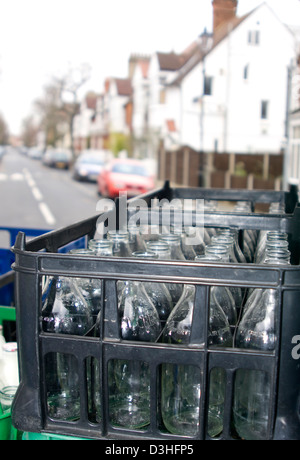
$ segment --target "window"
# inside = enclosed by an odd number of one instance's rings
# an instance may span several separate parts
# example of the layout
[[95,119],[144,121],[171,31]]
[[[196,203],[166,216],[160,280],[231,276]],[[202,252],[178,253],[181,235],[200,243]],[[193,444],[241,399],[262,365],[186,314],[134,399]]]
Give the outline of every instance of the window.
[[300,139],[300,126],[295,126],[294,128],[293,126],[293,131],[292,138],[295,139]]
[[243,76],[244,80],[248,80],[249,74],[249,64],[248,64],[244,67],[243,72]]
[[166,93],[165,89],[161,89],[160,91],[159,98],[159,103],[161,104],[165,104],[166,102]]
[[211,77],[205,76],[204,83],[204,95],[212,95],[212,84],[213,78]]
[[269,104],[268,101],[261,101],[261,119],[267,119],[268,117],[268,108]]
[[248,44],[251,45],[259,45],[260,43],[260,31],[258,30],[252,30],[248,31]]

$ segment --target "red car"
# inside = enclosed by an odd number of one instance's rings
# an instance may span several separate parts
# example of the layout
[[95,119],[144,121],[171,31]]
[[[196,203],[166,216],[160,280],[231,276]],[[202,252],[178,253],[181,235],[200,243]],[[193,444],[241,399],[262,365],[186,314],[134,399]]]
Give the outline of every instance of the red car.
[[147,170],[142,162],[134,159],[115,159],[110,162],[101,172],[98,177],[97,184],[98,182],[98,193],[105,197],[114,198],[118,197],[120,192],[127,192],[128,197],[134,196],[148,192],[153,189],[154,189],[155,185],[154,179]]

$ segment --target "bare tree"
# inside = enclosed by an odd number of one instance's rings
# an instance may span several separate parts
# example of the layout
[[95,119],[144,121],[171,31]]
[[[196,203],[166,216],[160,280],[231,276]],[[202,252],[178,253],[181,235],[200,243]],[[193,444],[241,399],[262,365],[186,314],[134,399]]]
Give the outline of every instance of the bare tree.
[[5,120],[1,114],[0,115],[0,145],[4,145],[8,144],[9,140],[9,130]]
[[[56,86],[59,92],[60,106],[60,111],[65,114],[69,124],[69,128],[71,143],[71,150],[74,155],[74,121],[75,117],[78,113],[79,109],[79,91],[82,87],[90,78],[90,66],[87,64],[83,64],[78,68],[70,68],[66,75],[60,77],[55,77],[54,80]],[[67,102],[69,98],[70,98],[70,102]]]
[[37,143],[37,136],[39,129],[39,127],[34,120],[33,116],[28,116],[23,120],[22,124],[22,128],[21,137],[25,146],[30,147],[34,147]]
[[79,68],[71,68],[62,76],[53,76],[50,84],[45,89],[43,98],[36,100],[35,105],[42,117],[42,127],[45,131],[47,145],[54,145],[62,136],[59,126],[63,124],[67,124],[70,136],[72,153],[74,154],[74,120],[79,111],[79,91],[83,85],[87,82],[90,77],[90,66],[86,64],[82,64]]

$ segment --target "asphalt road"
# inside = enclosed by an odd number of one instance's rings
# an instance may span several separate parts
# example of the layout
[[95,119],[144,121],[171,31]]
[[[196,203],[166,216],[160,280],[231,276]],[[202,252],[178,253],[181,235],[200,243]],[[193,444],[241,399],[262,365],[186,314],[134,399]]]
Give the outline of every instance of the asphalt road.
[[[97,214],[96,205],[99,200],[96,183],[88,183],[78,182],[73,179],[71,171],[55,169],[44,166],[41,161],[29,158],[12,149],[0,160],[0,226],[9,227],[46,229],[56,229],[64,227],[93,216]],[[3,232],[0,231],[0,246],[5,247]]]

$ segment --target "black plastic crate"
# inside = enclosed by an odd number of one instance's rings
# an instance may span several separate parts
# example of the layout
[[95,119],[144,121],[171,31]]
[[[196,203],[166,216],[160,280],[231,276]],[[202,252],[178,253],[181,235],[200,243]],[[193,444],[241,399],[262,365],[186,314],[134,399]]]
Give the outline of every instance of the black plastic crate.
[[[92,238],[100,218],[96,216],[68,227],[34,239],[26,244],[24,232],[19,234],[15,245],[16,299],[21,381],[13,406],[12,417],[14,426],[22,431],[56,433],[96,439],[128,439],[187,440],[186,436],[172,435],[163,427],[160,412],[160,371],[162,363],[189,364],[200,368],[201,376],[200,424],[198,434],[187,439],[210,439],[207,429],[208,393],[210,371],[217,366],[225,370],[226,376],[223,429],[219,439],[237,439],[232,424],[233,388],[236,370],[248,368],[268,372],[271,380],[271,400],[266,439],[272,440],[283,439],[300,440],[300,355],[297,349],[300,339],[300,271],[299,262],[300,208],[296,189],[286,192],[189,189],[180,188],[172,190],[166,182],[165,187],[143,197],[149,205],[154,198],[208,199],[232,201],[239,200],[251,201],[252,205],[277,201],[285,203],[286,213],[282,215],[254,214],[237,214],[230,212],[210,212],[206,214],[205,226],[228,227],[262,230],[279,230],[289,233],[290,248],[293,252],[293,264],[289,266],[266,266],[251,264],[229,264],[185,262],[108,257],[91,258],[83,255],[57,254],[58,248],[85,235]],[[125,341],[120,339],[116,286],[116,280],[132,280],[192,284],[197,287],[190,346]],[[275,320],[280,327],[275,350],[271,352],[248,351],[235,348],[208,347],[208,312],[209,288],[214,285],[227,286],[271,288],[280,292],[280,307]],[[41,309],[41,277],[58,275],[72,277],[98,278],[103,280],[103,309],[101,333],[99,338],[88,336],[83,337],[49,334],[41,331],[40,317]],[[108,395],[108,362],[112,359],[140,360],[149,363],[151,373],[150,390],[150,424],[144,429],[134,430],[112,426],[109,420]],[[45,379],[45,355],[54,352],[72,354],[77,361],[80,390],[80,419],[72,422],[51,419],[47,414]],[[90,421],[88,415],[86,364],[90,356],[99,359],[102,381],[102,422],[98,424]],[[153,215],[156,222],[160,222],[162,214],[158,211]],[[172,218],[176,224],[176,211]],[[135,200],[129,200],[134,206]]]

